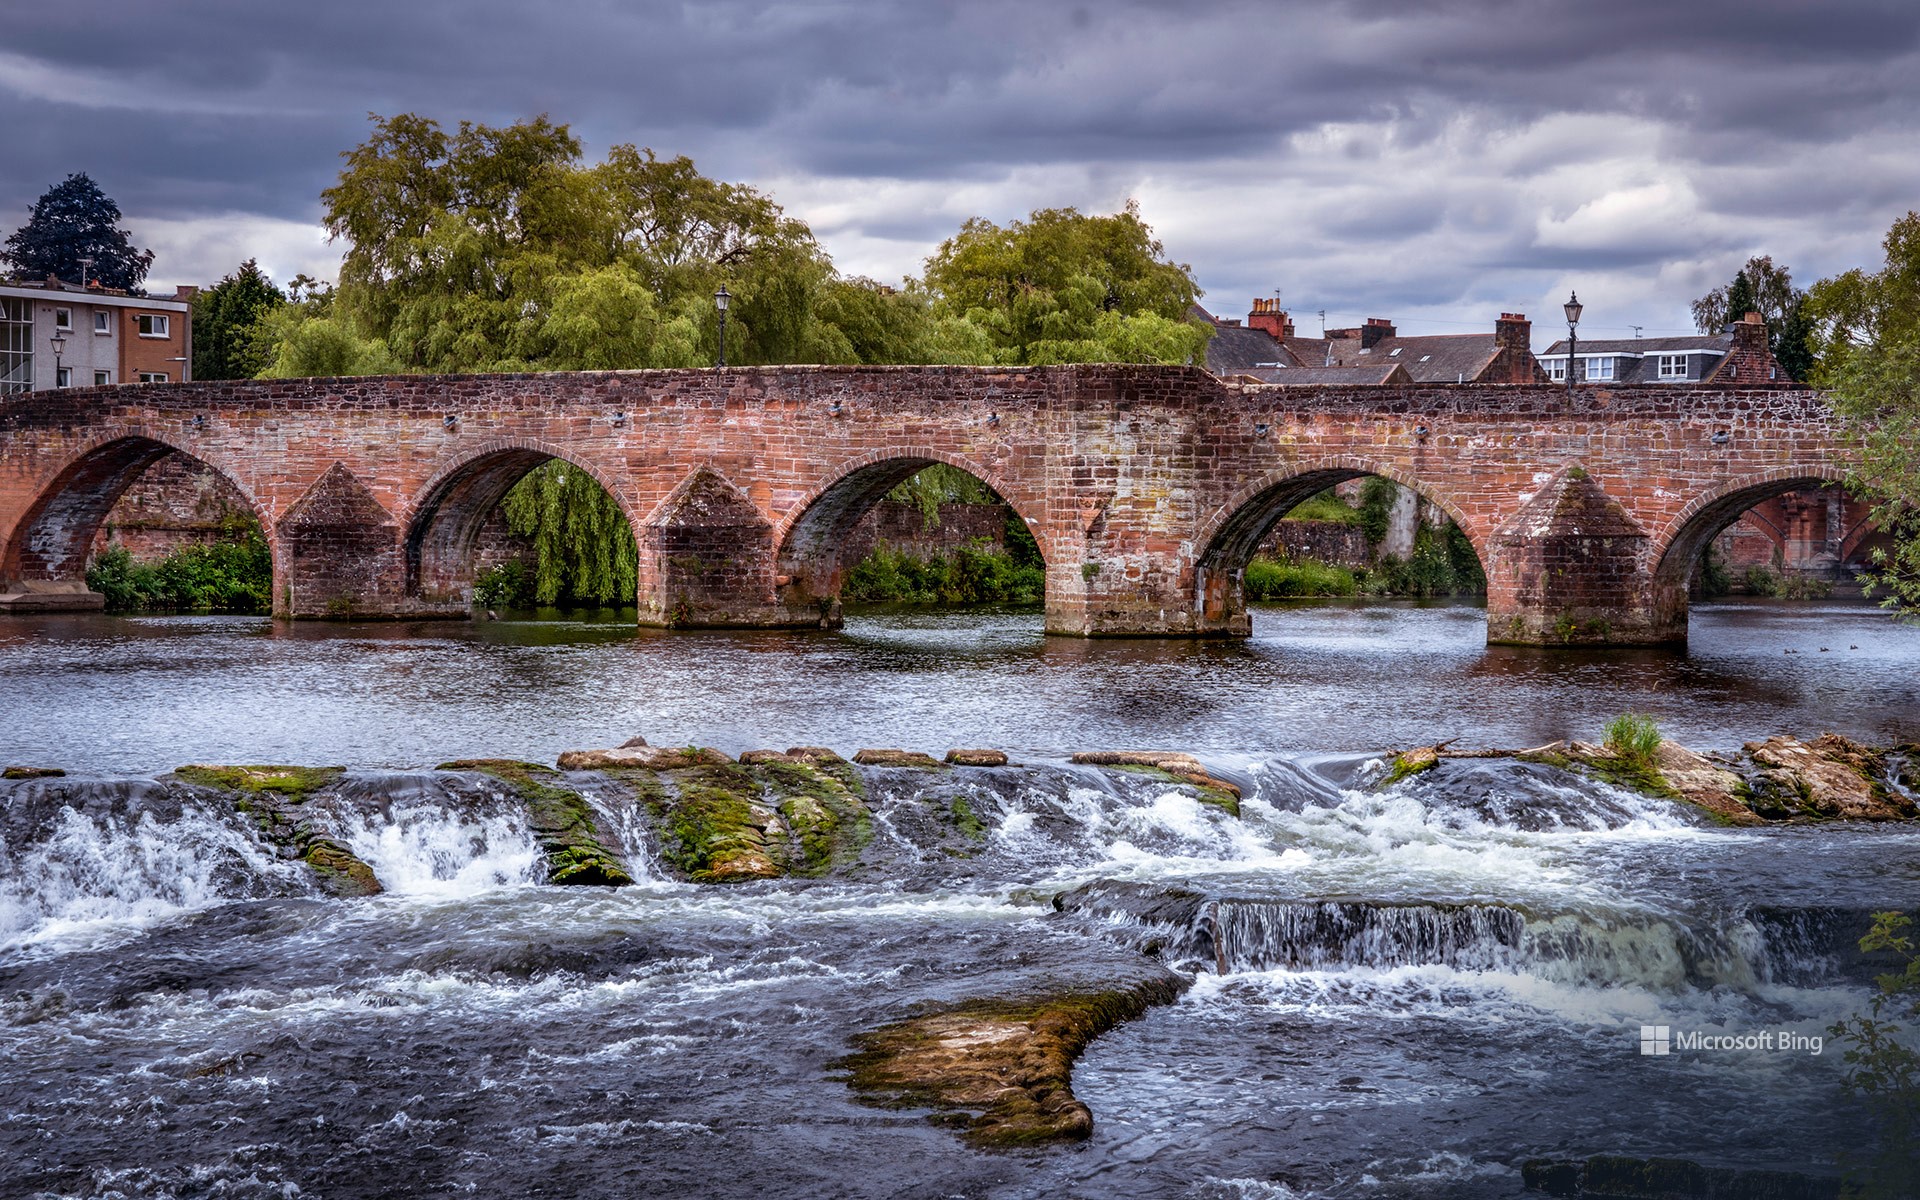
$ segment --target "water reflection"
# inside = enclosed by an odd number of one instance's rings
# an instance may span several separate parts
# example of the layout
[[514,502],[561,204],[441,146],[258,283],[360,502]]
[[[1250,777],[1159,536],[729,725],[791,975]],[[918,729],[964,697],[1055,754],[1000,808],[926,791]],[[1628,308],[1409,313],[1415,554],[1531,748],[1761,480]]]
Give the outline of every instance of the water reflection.
[[190,760],[335,762],[363,766],[414,766],[457,755],[504,754],[550,761],[562,748],[615,743],[638,732],[661,744],[697,741],[732,750],[768,745],[951,747],[977,743],[1042,758],[1090,747],[1153,744],[1221,754],[1368,750],[1454,737],[1485,744],[1532,745],[1562,736],[1596,737],[1607,718],[1628,708],[1654,712],[1671,735],[1701,747],[1727,746],[1782,730],[1810,735],[1828,729],[1883,743],[1920,739],[1920,634],[1864,603],[1733,603],[1696,608],[1687,650],[1553,651],[1484,645],[1484,612],[1469,603],[1290,604],[1260,610],[1246,642],[1048,638],[1035,610],[854,614],[839,632],[668,632],[633,628],[629,611],[571,620],[336,625],[225,617],[19,616],[0,622],[0,690],[11,718],[0,730],[0,756],[96,771],[152,771]]

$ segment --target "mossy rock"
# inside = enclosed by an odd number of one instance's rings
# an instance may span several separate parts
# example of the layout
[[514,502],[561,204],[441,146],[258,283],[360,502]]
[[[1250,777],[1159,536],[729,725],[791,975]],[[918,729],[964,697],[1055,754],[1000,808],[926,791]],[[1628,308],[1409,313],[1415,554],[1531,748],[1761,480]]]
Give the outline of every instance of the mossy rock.
[[1093,1130],[1092,1112],[1071,1091],[1071,1064],[1094,1037],[1156,1005],[1175,1001],[1184,984],[1171,974],[1108,991],[1064,993],[1028,999],[970,1001],[906,1019],[855,1037],[856,1052],[834,1064],[865,1102],[886,1107],[915,1106],[941,1110],[932,1120],[958,1129],[973,1145],[1014,1148],[1085,1139]]
[[986,833],[986,827],[965,798],[956,796],[951,801],[948,807],[948,812],[954,828],[964,837],[972,841],[984,840]]
[[946,768],[946,764],[926,753],[893,749],[862,749],[854,755],[853,761],[859,765],[938,770]]
[[[850,864],[873,839],[872,817],[862,791],[849,786],[847,779],[812,764],[792,762],[755,764],[750,770],[783,818],[795,844],[787,859],[794,874],[818,877]],[[858,785],[858,776],[849,768],[846,774]]]
[[624,886],[635,882],[619,858],[603,844],[592,806],[578,792],[561,785],[562,775],[542,765],[509,759],[468,759],[440,764],[440,770],[473,771],[486,774],[506,784],[525,805],[529,824],[548,864],[548,882],[563,885]]
[[0,779],[9,780],[26,780],[44,778],[64,777],[66,773],[65,769],[34,767],[19,765],[11,765],[0,770]]
[[336,782],[346,772],[344,767],[308,767],[277,765],[196,765],[177,767],[172,775],[185,782],[232,792],[251,793],[273,793],[297,804],[303,802],[316,792]]
[[761,802],[760,785],[749,768],[726,766],[671,772],[666,779],[670,786],[655,793],[649,804],[664,861],[694,882],[729,882],[776,877],[786,872],[786,828],[778,813]]
[[316,838],[307,843],[304,861],[314,870],[330,893],[338,897],[351,898],[378,894],[384,890],[371,866],[331,839]]
[[1392,786],[1408,778],[1433,769],[1439,765],[1438,750],[1431,745],[1397,753],[1387,774],[1378,786],[1384,788]]

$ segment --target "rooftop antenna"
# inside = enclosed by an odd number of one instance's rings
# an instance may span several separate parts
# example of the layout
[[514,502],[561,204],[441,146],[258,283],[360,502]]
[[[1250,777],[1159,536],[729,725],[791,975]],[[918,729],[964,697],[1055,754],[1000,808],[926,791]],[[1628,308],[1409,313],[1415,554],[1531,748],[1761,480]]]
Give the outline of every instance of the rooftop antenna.
[[1326,318],[1326,309],[1318,310],[1318,314],[1321,330],[1321,335],[1324,340],[1326,334],[1326,328],[1325,324]]
[[90,257],[81,257],[79,261],[82,267],[80,284],[83,290],[90,286],[91,269],[94,259]]
[[1631,327],[1634,332],[1634,337],[1637,339],[1641,337],[1644,326],[1640,325],[1632,325]]

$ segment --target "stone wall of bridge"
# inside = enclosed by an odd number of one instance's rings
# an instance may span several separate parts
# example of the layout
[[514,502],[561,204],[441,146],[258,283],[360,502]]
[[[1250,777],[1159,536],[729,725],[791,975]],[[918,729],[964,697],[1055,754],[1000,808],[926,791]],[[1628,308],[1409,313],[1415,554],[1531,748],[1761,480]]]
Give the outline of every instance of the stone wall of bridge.
[[637,601],[643,622],[689,626],[832,626],[861,520],[892,487],[928,463],[945,462],[982,478],[1026,521],[1048,562],[1047,628],[1074,635],[1229,636],[1249,629],[1239,575],[1276,520],[1300,500],[1351,477],[1377,473],[1416,491],[1462,526],[1489,573],[1489,638],[1522,642],[1643,644],[1684,638],[1687,572],[1706,540],[1764,498],[1838,478],[1844,470],[1830,415],[1818,395],[1792,387],[1563,389],[1520,385],[1326,389],[1227,384],[1197,369],[1095,366],[1020,369],[796,367],[503,376],[424,376],[156,385],[42,393],[0,401],[0,590],[16,608],[74,586],[107,511],[148,465],[176,450],[219,472],[260,516],[274,550],[276,613],[288,617],[457,616],[469,613],[476,555],[488,513],[526,469],[557,456],[587,470],[627,512],[641,552]]

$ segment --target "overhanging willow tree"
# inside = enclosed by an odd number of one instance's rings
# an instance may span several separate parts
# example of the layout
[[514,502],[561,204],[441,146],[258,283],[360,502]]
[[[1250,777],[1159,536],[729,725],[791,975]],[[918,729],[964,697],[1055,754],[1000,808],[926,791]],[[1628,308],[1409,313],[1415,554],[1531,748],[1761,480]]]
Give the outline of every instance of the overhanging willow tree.
[[509,491],[501,506],[511,533],[531,540],[534,552],[531,598],[542,606],[561,604],[627,605],[633,603],[637,588],[637,548],[627,517],[616,501],[584,471],[556,458],[533,470]]

